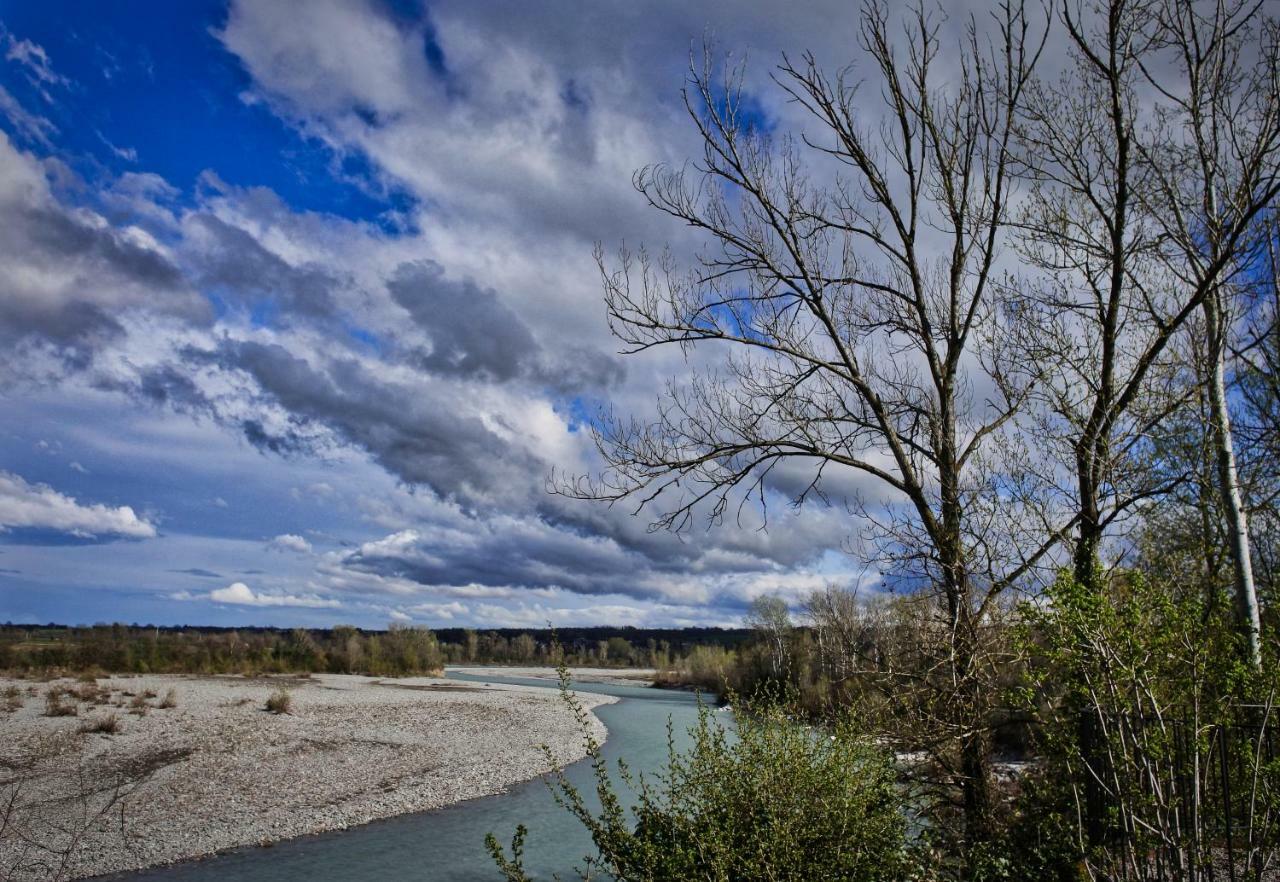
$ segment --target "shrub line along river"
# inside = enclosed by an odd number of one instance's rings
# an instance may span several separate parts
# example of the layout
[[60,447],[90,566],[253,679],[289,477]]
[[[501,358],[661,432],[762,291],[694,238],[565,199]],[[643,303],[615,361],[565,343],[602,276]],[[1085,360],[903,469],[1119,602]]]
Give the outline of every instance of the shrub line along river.
[[[292,839],[269,846],[238,849],[205,859],[112,877],[122,882],[351,882],[371,880],[443,882],[499,879],[498,873],[483,846],[486,833],[492,832],[506,844],[519,823],[527,825],[526,866],[537,879],[574,878],[572,871],[592,849],[590,839],[579,823],[556,804],[543,779],[535,779],[496,795],[471,800],[431,812],[398,816],[342,831]],[[634,772],[649,774],[663,767],[667,754],[667,720],[672,720],[679,747],[687,744],[687,731],[697,720],[697,700],[693,693],[634,686],[583,682],[574,686],[576,691],[617,696],[620,701],[593,709],[609,731],[603,752],[613,769],[621,756]],[[448,672],[448,679],[555,688],[548,680],[505,677],[497,670],[482,675]],[[595,793],[589,762],[581,761],[568,768],[569,779],[585,793]]]

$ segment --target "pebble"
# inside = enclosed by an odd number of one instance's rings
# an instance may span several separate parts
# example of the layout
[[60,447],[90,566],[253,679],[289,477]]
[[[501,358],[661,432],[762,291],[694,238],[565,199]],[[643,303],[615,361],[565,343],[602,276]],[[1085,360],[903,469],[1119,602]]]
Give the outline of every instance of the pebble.
[[[81,705],[79,717],[43,717],[45,685],[16,712],[0,715],[0,768],[30,768],[18,796],[18,820],[0,831],[0,879],[29,882],[50,878],[50,852],[35,853],[23,843],[33,840],[60,852],[76,837],[64,879],[139,869],[207,855],[226,849],[340,829],[404,813],[424,811],[503,790],[548,771],[541,744],[548,745],[559,763],[584,756],[583,739],[570,714],[553,690],[501,685],[484,686],[430,678],[381,679],[342,675],[318,675],[308,678],[181,677],[101,678],[99,685],[120,692],[177,690],[178,706],[135,717],[118,708]],[[149,761],[168,761],[124,797],[124,831],[118,803],[107,816],[79,831],[76,819],[83,808],[103,809],[123,769]],[[122,720],[123,732],[110,736],[80,734],[83,723],[111,711]],[[277,715],[264,711],[267,696],[286,684],[294,700],[291,714]],[[582,692],[579,697],[588,708],[617,699]],[[606,729],[592,716],[593,736],[603,739]],[[0,799],[15,787],[0,776]],[[31,681],[0,681],[0,690],[13,683],[25,688]]]

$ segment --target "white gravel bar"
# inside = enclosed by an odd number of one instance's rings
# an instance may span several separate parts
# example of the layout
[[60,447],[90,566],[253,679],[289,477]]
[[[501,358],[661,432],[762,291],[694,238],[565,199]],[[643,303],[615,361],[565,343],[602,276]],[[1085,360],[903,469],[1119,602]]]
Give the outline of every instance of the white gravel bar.
[[[572,682],[583,684],[600,684],[645,687],[652,685],[656,671],[651,668],[622,668],[576,667],[570,669]],[[494,676],[546,680],[553,684],[558,683],[558,672],[556,668],[543,666],[479,666],[449,665],[447,671],[470,676]]]
[[[358,676],[320,675],[304,678],[149,676],[99,679],[100,695],[62,700],[77,709],[76,716],[46,716],[46,691],[59,685],[92,693],[92,684],[0,679],[0,691],[16,686],[22,707],[6,712],[0,697],[0,880],[70,879],[143,868],[207,855],[226,849],[344,828],[400,814],[423,811],[498,792],[548,771],[543,744],[560,763],[583,757],[582,735],[554,690],[425,678],[380,679]],[[291,712],[276,715],[265,710],[267,698],[281,687],[290,691]],[[82,731],[113,713],[122,727],[116,735]],[[617,700],[607,695],[579,694],[587,708]],[[603,739],[606,728],[592,715],[593,734]],[[177,705],[159,707],[172,688]]]

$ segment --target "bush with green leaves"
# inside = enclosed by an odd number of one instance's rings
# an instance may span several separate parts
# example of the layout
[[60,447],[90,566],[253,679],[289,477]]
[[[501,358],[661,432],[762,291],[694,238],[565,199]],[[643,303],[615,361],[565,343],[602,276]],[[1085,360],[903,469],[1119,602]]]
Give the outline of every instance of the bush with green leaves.
[[1280,856],[1280,769],[1270,755],[1277,679],[1274,659],[1268,658],[1262,675],[1250,671],[1226,599],[1153,583],[1138,572],[1120,572],[1100,581],[1105,590],[1094,593],[1065,575],[1051,589],[1044,603],[1024,608],[1025,648],[1033,660],[1021,700],[1037,717],[1039,769],[1024,783],[1011,832],[1012,861],[1039,878],[1065,878],[1080,868],[1097,877],[1124,880],[1212,878],[1212,865],[1222,876],[1228,835],[1240,878],[1256,878]]
[[[561,771],[550,782],[558,803],[577,817],[591,834],[598,854],[586,858],[583,879],[601,872],[622,882],[766,880],[899,880],[906,876],[908,843],[903,801],[889,755],[864,734],[848,715],[826,729],[807,726],[788,712],[787,703],[765,696],[742,705],[736,716],[736,732],[726,727],[711,708],[702,705],[689,749],[680,752],[668,723],[668,763],[656,777],[636,777],[620,762],[621,780],[635,793],[635,805],[628,810],[612,782],[598,742],[591,736],[586,711],[570,690],[567,672],[561,671],[561,694],[580,722],[601,808],[595,812]],[[491,833],[485,841],[507,882],[528,882],[522,858],[526,829],[519,827],[509,855]]]

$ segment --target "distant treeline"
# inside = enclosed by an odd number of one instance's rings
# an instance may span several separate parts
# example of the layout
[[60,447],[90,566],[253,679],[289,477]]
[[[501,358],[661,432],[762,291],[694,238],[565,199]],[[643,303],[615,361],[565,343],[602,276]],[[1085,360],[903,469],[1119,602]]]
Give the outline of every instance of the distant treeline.
[[424,627],[394,625],[381,631],[344,626],[327,629],[168,627],[114,624],[87,627],[0,624],[0,670],[15,672],[235,673],[333,672],[393,676],[438,672],[445,664],[545,664],[563,660],[572,665],[672,667],[699,647],[733,648],[749,637],[749,631],[702,628],[673,629],[591,628],[522,631],[517,629],[479,630],[452,628],[434,632]]

